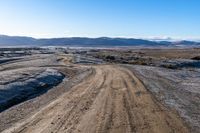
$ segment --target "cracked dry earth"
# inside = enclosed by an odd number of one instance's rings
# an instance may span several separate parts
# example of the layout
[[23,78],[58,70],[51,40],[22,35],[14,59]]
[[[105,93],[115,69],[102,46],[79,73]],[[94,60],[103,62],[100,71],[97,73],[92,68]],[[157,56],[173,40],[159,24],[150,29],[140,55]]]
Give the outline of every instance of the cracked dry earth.
[[91,75],[65,93],[32,116],[3,131],[4,133],[8,132],[33,133],[54,133],[58,132],[75,133],[115,133],[129,133],[136,132],[141,133],[145,132],[164,133],[180,132],[182,133],[189,132],[182,120],[176,113],[166,108],[158,102],[155,99],[145,88],[141,82],[128,69],[117,66],[107,65],[101,65],[97,66],[93,66],[93,71]]

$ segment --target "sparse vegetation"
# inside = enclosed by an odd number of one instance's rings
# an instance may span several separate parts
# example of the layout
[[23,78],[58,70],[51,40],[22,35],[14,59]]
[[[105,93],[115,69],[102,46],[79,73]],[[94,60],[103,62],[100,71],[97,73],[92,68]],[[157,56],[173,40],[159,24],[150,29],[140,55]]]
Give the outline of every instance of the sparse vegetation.
[[200,60],[200,56],[196,56],[190,59],[194,60]]

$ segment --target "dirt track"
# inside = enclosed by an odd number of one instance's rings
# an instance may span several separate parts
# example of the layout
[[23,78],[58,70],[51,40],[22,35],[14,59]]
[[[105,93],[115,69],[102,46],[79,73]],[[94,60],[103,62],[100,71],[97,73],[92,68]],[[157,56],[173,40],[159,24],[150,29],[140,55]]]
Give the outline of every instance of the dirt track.
[[146,90],[141,82],[127,69],[115,66],[94,66],[93,74],[81,83],[75,86],[70,90],[32,116],[26,119],[22,122],[18,123],[3,132],[18,132],[37,133],[42,132],[46,133],[65,132],[69,133],[74,132],[91,133],[98,132],[102,133],[107,132],[117,133],[136,132],[155,132],[159,133],[178,132],[184,133],[185,132],[189,132],[185,125],[177,114],[167,109],[155,100],[153,96]]

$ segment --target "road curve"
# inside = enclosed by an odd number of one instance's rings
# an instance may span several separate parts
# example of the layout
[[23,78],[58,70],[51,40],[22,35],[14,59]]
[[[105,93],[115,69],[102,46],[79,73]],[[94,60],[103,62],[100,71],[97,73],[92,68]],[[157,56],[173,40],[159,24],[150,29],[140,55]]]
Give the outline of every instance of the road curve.
[[55,133],[59,132],[74,133],[131,133],[137,132],[142,133],[144,132],[163,133],[179,132],[184,133],[189,132],[178,115],[167,109],[154,99],[150,93],[145,88],[141,82],[128,70],[117,66],[107,65],[103,65],[99,66],[94,66],[94,71],[92,75],[79,84],[75,86],[70,90],[32,116],[26,119],[22,122],[17,123],[13,126],[3,131],[5,133],[11,132],[22,133]]

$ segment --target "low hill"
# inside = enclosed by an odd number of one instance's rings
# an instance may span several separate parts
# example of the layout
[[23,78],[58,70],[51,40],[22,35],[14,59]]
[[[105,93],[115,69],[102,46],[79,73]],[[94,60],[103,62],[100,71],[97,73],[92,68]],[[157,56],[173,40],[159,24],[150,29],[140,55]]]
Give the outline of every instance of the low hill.
[[38,39],[30,37],[11,36],[1,35],[0,36],[0,46],[72,46],[89,47],[93,47],[98,46],[102,47],[102,46],[106,47],[115,46],[146,46],[150,47],[159,46],[177,46],[181,45],[186,46],[200,46],[200,44],[199,42],[189,41],[184,40],[184,41],[171,42],[169,41],[152,41],[143,39],[125,38],[110,38],[106,37],[94,38],[78,37],[62,38],[56,38],[42,39]]

